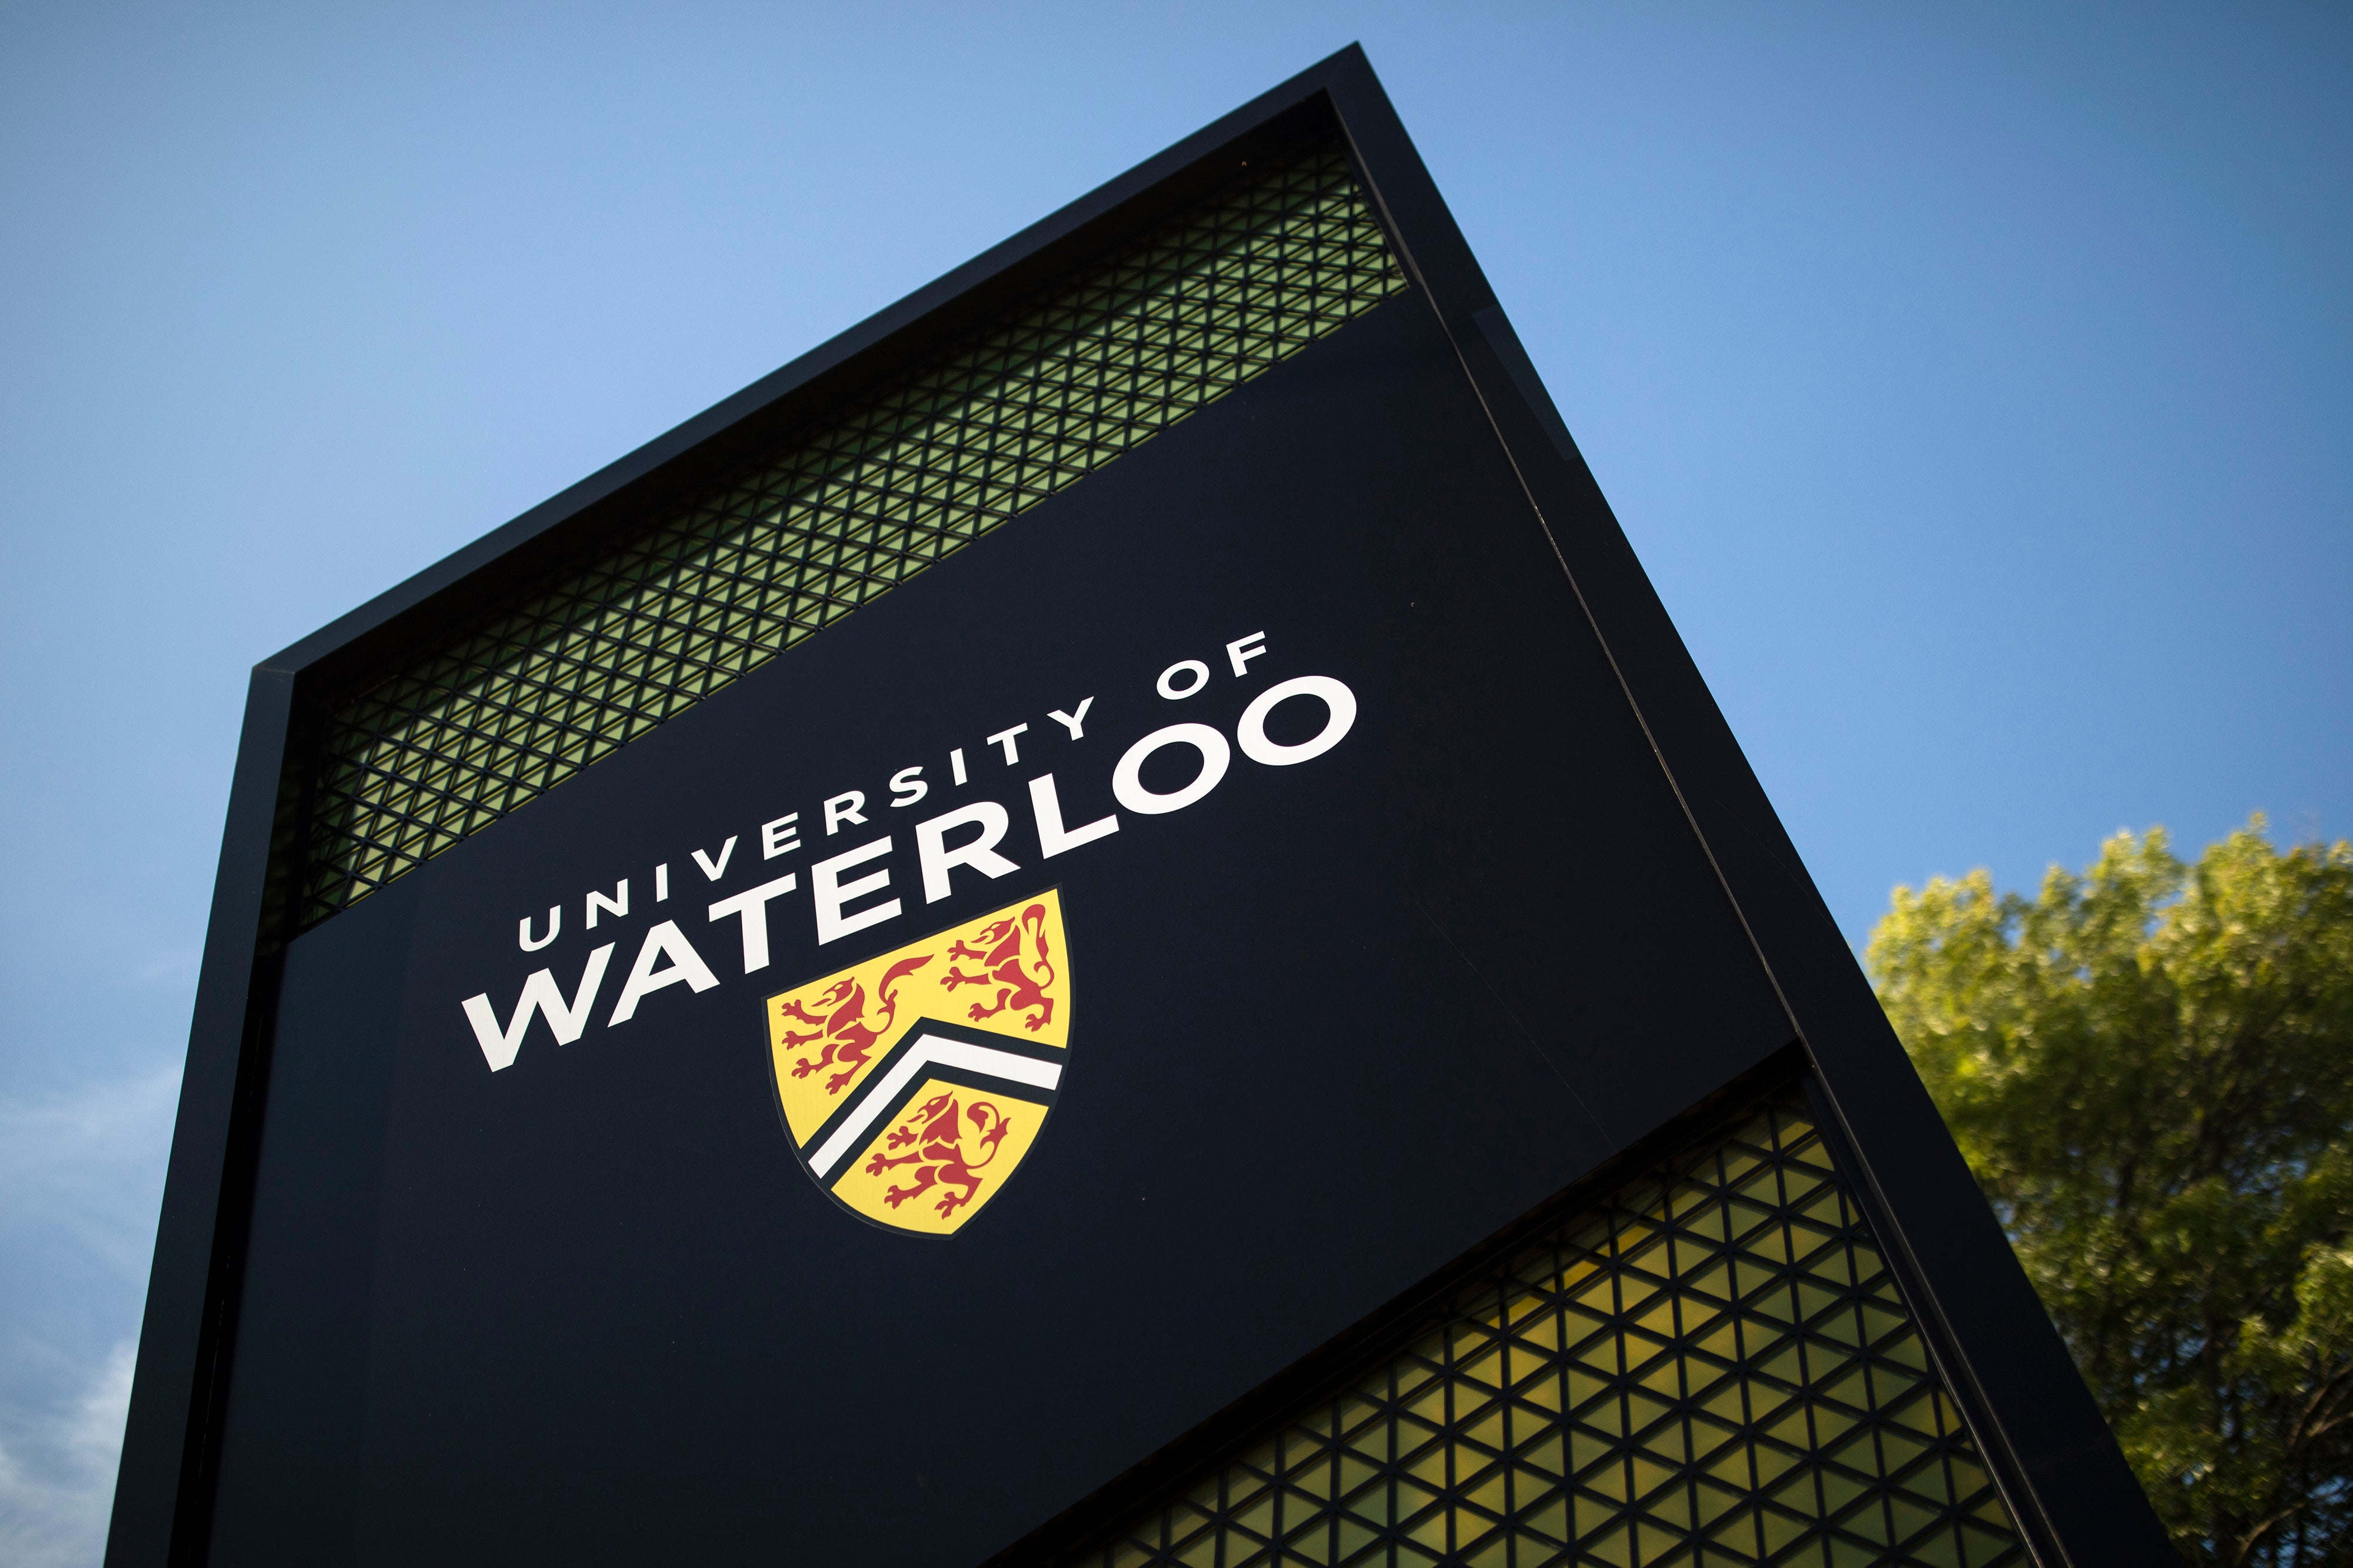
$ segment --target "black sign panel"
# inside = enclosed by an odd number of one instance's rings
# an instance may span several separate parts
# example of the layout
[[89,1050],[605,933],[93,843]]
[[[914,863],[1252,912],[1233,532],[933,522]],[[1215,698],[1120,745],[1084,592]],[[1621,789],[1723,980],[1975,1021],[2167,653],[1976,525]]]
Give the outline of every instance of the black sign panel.
[[[1788,1042],[1788,1028],[1429,304],[1403,296],[315,931],[289,953],[220,1483],[216,1552],[234,1563],[616,1561],[761,1554],[795,1562],[972,1563],[1004,1546],[1396,1296],[1688,1102]],[[956,1152],[878,1176],[885,1192],[953,1167],[878,1224],[819,1184],[780,1106],[778,1067],[856,1047],[812,1024],[779,1056],[771,998],[1048,899],[1060,925],[1044,960],[1060,1016],[1034,1031],[1017,985],[932,982],[990,970],[978,943],[897,981],[900,1035],[876,1029],[860,1089],[920,1037],[1056,1060],[1051,1093],[963,1078]],[[986,1104],[1029,1142],[1003,1182],[993,1166]],[[554,985],[499,1067],[528,977],[544,967]],[[933,1212],[976,1175],[986,1196],[942,1236]],[[909,1125],[907,1089],[869,1126]],[[860,1019],[883,1018],[871,963]]]
[[[1342,1363],[1491,1241],[1759,1065],[1803,1071],[1818,1120],[2009,1510],[2041,1561],[2156,1561],[2156,1521],[1360,53],[1351,48],[256,668],[215,896],[108,1547],[110,1566],[737,1560],[934,1565],[1052,1557]],[[992,507],[1008,521],[740,679],[706,660],[701,701],[506,795],[443,793],[468,820],[404,818],[486,704],[432,709],[440,660],[498,685],[487,627],[652,530],[915,364],[982,364],[1012,321],[1105,257],[1151,253],[1196,316],[1184,338],[1139,308],[1086,390],[1030,365],[1050,426],[1092,398],[1146,404],[1117,357],[1154,332],[1192,412],[1145,409],[1116,444]],[[372,760],[321,737],[421,668],[406,693],[447,743],[370,800],[367,877],[303,836],[346,823]],[[1202,246],[1250,255],[1263,295],[1201,296]],[[1303,258],[1337,258],[1310,309],[1291,285]],[[542,658],[612,603],[586,588]],[[1183,356],[1225,333],[1214,378]]]

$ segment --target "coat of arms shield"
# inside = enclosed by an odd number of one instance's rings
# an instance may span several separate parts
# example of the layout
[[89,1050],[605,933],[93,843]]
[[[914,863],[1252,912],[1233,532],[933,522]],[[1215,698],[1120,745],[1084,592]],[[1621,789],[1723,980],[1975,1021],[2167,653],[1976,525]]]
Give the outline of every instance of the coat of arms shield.
[[769,997],[765,1005],[772,1073],[782,1121],[811,1178],[843,1206],[881,1226],[924,1235],[952,1236],[1000,1192],[1033,1146],[1057,1098],[1069,1047],[1071,979],[1059,893],[1051,889]]

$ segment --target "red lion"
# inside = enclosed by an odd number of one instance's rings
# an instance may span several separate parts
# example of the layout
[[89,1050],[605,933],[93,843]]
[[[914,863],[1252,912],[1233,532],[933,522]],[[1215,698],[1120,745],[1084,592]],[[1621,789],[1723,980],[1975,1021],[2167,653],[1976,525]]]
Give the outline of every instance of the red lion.
[[816,1015],[803,1009],[797,1002],[787,1001],[779,1007],[779,1015],[816,1026],[806,1035],[786,1031],[779,1037],[783,1045],[797,1046],[824,1040],[823,1053],[816,1059],[799,1058],[791,1074],[797,1079],[829,1066],[843,1065],[843,1069],[827,1079],[827,1093],[838,1094],[860,1070],[881,1037],[893,1026],[897,1004],[896,982],[930,962],[933,955],[926,953],[902,961],[884,973],[876,989],[884,1006],[879,1024],[866,1022],[867,996],[854,975],[842,978],[815,999]]
[[[1025,1019],[1025,1027],[1035,1033],[1051,1020],[1055,1000],[1043,990],[1057,979],[1044,930],[1047,910],[1043,903],[1030,905],[1018,917],[995,921],[978,933],[978,947],[958,942],[948,950],[949,959],[967,958],[981,962],[982,972],[969,974],[953,963],[942,983],[950,993],[964,984],[999,986],[994,1005],[973,1004],[968,1017],[977,1022],[1008,1010],[1037,1009]],[[1034,948],[1034,957],[1024,959],[1025,938]]]
[[934,1206],[943,1217],[971,1204],[985,1178],[976,1173],[992,1161],[1010,1125],[993,1101],[977,1100],[961,1113],[981,1135],[978,1142],[985,1152],[978,1161],[967,1161],[964,1153],[957,1101],[954,1092],[942,1092],[923,1104],[889,1135],[885,1147],[893,1150],[915,1144],[914,1152],[892,1157],[878,1152],[867,1163],[865,1173],[875,1175],[899,1166],[915,1164],[913,1185],[892,1185],[884,1194],[886,1203],[895,1211],[902,1203],[943,1184],[962,1187],[961,1193],[946,1191]]

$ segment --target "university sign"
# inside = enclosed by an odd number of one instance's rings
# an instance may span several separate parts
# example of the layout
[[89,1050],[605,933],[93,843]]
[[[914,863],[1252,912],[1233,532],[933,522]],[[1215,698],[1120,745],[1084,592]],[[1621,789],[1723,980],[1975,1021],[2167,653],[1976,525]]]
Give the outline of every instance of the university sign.
[[[964,883],[1039,882],[1050,861],[1122,831],[1200,803],[1223,783],[1237,755],[1257,767],[1289,768],[1331,752],[1358,722],[1356,692],[1335,676],[1312,674],[1269,681],[1250,668],[1271,648],[1263,630],[1225,643],[1220,660],[1250,694],[1231,731],[1193,721],[1160,725],[1113,754],[1098,719],[1094,751],[1112,765],[1082,786],[1116,807],[1083,824],[1067,823],[1055,772],[1022,778],[1053,745],[1066,774],[1081,774],[1094,694],[1045,715],[1052,729],[1034,741],[1025,721],[989,733],[983,748],[938,747],[936,762],[898,768],[883,790],[846,789],[822,801],[820,849],[809,853],[796,809],[702,847],[515,921],[514,948],[523,955],[554,952],[503,1006],[487,990],[464,998],[459,1010],[491,1073],[515,1067],[528,1040],[559,1047],[631,1022],[660,992],[685,987],[662,1005],[685,1007],[734,976],[773,979],[776,951],[805,946],[771,928],[784,910],[806,908],[814,963],[826,949],[953,898]],[[1042,886],[1013,903],[766,996],[763,1017],[780,1124],[808,1175],[852,1213],[892,1229],[952,1236],[1011,1178],[1055,1104],[1071,1040],[1072,963],[1059,887]],[[1212,684],[1210,666],[1188,658],[1163,668],[1150,688],[1162,704],[1192,699]],[[697,905],[741,967],[709,961],[673,906],[672,864],[694,870],[677,883],[678,905]],[[729,1028],[735,1016],[716,1004],[703,1015],[712,1028]],[[1013,797],[1026,820],[1014,846],[1014,808],[983,792]],[[889,833],[887,813],[914,808],[917,818]],[[632,880],[651,892],[632,921]],[[635,938],[635,956],[616,966],[624,934]],[[512,959],[484,954],[486,968],[513,968]],[[576,937],[564,952],[568,908]]]
[[2068,1563],[2160,1561],[2149,1511],[1364,59],[1346,50],[256,669],[199,996],[107,1561],[132,1565],[765,1560],[810,1564]]

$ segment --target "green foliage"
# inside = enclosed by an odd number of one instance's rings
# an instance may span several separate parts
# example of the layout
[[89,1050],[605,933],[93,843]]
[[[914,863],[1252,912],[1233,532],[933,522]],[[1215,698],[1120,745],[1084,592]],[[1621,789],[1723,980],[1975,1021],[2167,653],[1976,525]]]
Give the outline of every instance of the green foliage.
[[2353,1563],[2353,848],[2345,842],[2274,852],[2260,816],[2185,868],[2160,830],[2116,836],[2081,878],[2052,868],[2036,899],[1995,894],[1987,871],[1896,890],[1866,954],[1883,1001],[2178,1545],[2197,1563],[2299,1568]]

